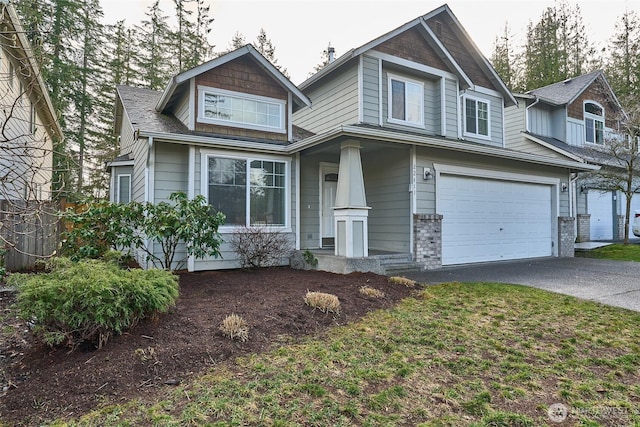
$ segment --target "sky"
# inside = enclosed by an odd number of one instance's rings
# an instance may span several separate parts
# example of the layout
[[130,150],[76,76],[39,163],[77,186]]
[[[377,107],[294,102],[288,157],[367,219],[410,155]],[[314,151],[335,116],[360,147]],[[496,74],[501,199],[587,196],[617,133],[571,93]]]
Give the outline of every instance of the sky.
[[[322,53],[330,43],[334,48],[337,57],[352,48],[356,48],[440,6],[446,2],[478,47],[488,59],[491,55],[496,36],[503,34],[505,23],[509,25],[513,40],[520,44],[524,37],[529,21],[537,22],[545,8],[555,5],[553,0],[440,0],[436,1],[428,0],[288,0],[284,1],[264,0],[207,0],[211,7],[210,16],[214,18],[210,39],[216,50],[226,50],[236,32],[243,33],[248,44],[254,41],[262,27],[275,47],[275,54],[278,64],[287,70],[293,83],[299,84],[307,78],[314,67],[322,61]],[[605,47],[608,39],[614,34],[616,21],[627,10],[633,10],[640,15],[640,0],[570,0],[569,5],[580,5],[589,40],[599,48]],[[137,24],[145,18],[145,12],[154,0],[100,0],[104,11],[104,23],[111,24],[124,19],[127,25]],[[160,0],[160,6],[166,15],[172,16],[174,12],[173,0]]]

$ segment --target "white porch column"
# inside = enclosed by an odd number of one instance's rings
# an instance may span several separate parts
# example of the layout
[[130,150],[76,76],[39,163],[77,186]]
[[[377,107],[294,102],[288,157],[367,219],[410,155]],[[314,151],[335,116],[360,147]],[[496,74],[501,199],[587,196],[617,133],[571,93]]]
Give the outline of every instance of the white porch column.
[[366,200],[360,153],[360,142],[349,140],[341,143],[341,151],[335,204],[334,208],[335,234],[335,255],[349,258],[368,257],[368,212],[370,207],[366,206]]

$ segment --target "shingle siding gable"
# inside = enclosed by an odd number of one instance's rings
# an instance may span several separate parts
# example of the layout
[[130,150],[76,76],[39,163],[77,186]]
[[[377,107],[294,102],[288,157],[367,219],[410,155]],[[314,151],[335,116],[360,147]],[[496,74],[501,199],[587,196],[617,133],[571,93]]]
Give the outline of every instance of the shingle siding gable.
[[427,65],[440,70],[450,71],[449,67],[444,63],[433,47],[430,46],[418,29],[412,28],[375,47],[374,50],[387,54],[414,62]]
[[572,103],[568,105],[568,117],[580,120],[584,120],[584,101],[595,101],[602,105],[605,109],[605,125],[610,128],[617,128],[617,112],[612,104],[612,96],[609,90],[604,86],[600,80],[595,80],[591,85],[580,94]]
[[[267,97],[288,101],[288,92],[254,61],[247,57],[241,57],[214,68],[195,77],[196,92],[194,97],[195,103],[194,110],[197,118],[198,105],[199,101],[197,87],[203,86]],[[286,141],[290,138],[285,134],[223,126],[204,123],[200,123],[195,119],[195,131],[199,132],[223,135],[280,141]],[[287,108],[285,108],[285,130],[288,126],[287,113]]]

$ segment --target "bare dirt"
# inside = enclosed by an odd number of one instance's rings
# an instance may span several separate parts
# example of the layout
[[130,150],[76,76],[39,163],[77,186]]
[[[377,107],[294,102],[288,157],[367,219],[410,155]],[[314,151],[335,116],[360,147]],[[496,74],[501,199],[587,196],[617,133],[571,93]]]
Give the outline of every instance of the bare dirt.
[[[14,293],[0,293],[0,421],[11,425],[33,425],[60,417],[77,417],[103,404],[122,402],[134,398],[145,399],[168,387],[172,387],[238,356],[266,351],[274,346],[295,341],[310,335],[319,335],[329,327],[353,322],[373,310],[390,307],[411,294],[411,288],[390,284],[387,277],[369,273],[335,274],[318,271],[305,271],[286,268],[270,268],[251,271],[236,270],[193,273],[180,273],[180,296],[176,306],[167,313],[143,320],[132,330],[111,340],[101,350],[83,349],[72,352],[65,348],[52,349],[34,340],[25,321],[18,318]],[[339,297],[342,312],[338,316],[311,309],[303,301],[307,291],[327,292]],[[250,326],[248,342],[231,341],[218,330],[222,320],[231,313],[242,316]],[[358,290],[365,285],[384,291],[385,298],[364,297]]]

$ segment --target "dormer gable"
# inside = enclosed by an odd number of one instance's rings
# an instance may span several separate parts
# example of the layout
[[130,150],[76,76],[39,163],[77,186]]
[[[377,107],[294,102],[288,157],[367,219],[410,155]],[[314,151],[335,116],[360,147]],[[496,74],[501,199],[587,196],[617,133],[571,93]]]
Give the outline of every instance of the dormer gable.
[[293,141],[293,127],[291,117],[294,106],[311,106],[309,99],[287,78],[251,45],[247,45],[173,77],[160,97],[156,106],[157,112],[173,115],[185,125],[190,132],[203,135],[214,135],[284,142]]

